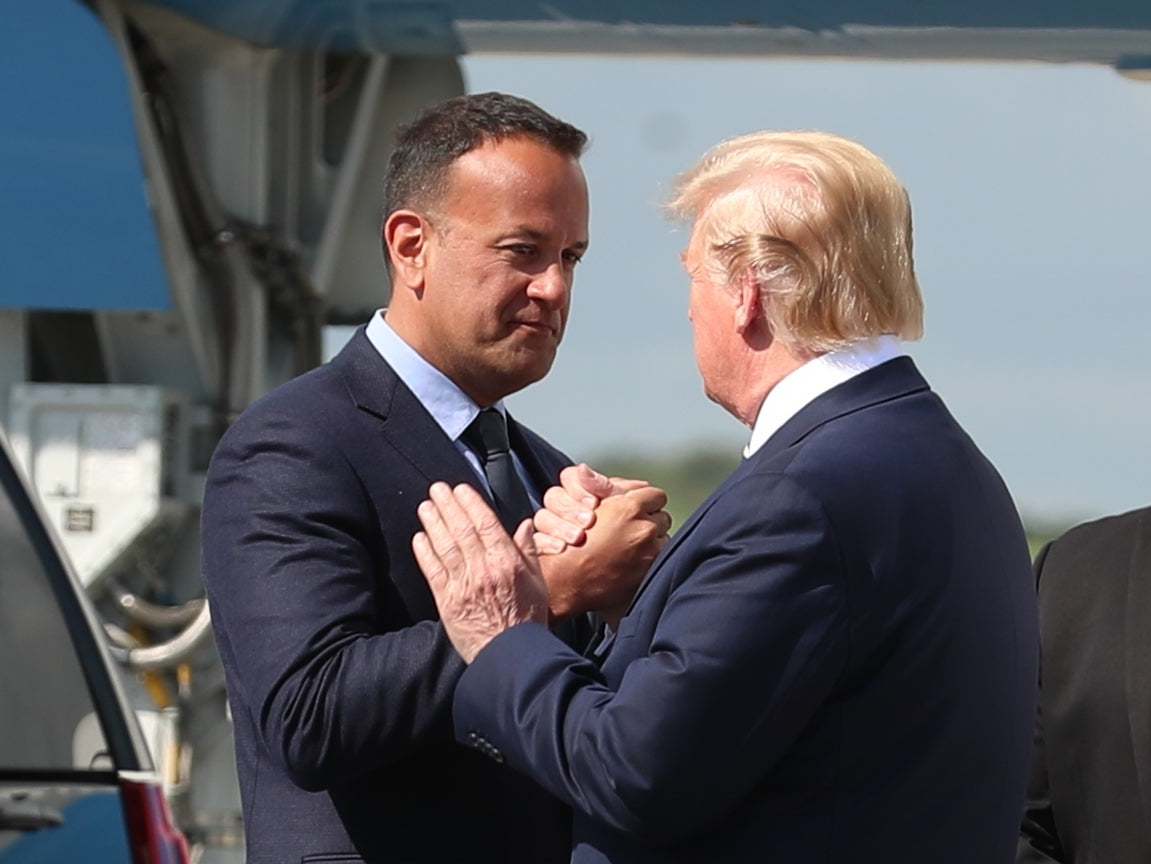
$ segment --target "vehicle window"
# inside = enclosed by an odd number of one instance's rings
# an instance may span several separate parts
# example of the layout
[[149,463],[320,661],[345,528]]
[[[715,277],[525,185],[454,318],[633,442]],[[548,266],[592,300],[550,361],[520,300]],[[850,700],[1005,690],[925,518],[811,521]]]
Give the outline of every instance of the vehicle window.
[[0,486],[0,771],[25,770],[110,770],[113,766],[106,754],[103,733],[65,622],[47,576],[3,486]]

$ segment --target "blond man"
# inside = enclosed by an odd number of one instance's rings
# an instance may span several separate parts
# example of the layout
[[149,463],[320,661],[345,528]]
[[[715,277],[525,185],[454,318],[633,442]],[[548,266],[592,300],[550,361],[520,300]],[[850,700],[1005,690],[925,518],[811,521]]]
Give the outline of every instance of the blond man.
[[[921,864],[1008,864],[1013,858],[1036,692],[1036,612],[1027,549],[1018,516],[1000,477],[928,386],[901,345],[921,334],[922,304],[913,266],[909,202],[896,177],[875,155],[853,141],[818,133],[759,133],[720,144],[681,180],[671,210],[694,224],[684,263],[691,279],[690,311],[696,357],[707,395],[751,428],[744,461],[685,524],[656,560],[620,622],[591,659],[582,658],[549,633],[537,545],[526,522],[512,540],[471,490],[434,487],[413,545],[453,643],[469,666],[456,689],[453,717],[459,739],[527,774],[575,809],[573,862],[743,862]],[[536,522],[552,551],[590,482],[571,469]],[[600,502],[584,545],[594,548],[616,517],[611,496]]]

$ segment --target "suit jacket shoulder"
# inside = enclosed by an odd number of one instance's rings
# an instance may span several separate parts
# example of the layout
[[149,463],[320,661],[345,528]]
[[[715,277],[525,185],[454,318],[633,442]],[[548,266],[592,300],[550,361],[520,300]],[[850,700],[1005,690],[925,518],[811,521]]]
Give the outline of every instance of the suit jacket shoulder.
[[1106,578],[1108,573],[1125,572],[1133,550],[1140,538],[1146,543],[1151,543],[1151,506],[1112,516],[1106,517],[1076,526],[1049,544],[1042,554],[1039,578],[1041,592],[1045,581],[1073,574],[1073,578],[1082,579]]
[[319,367],[280,385],[262,396],[246,408],[225,432],[222,441],[231,444],[289,430],[338,431],[337,416],[352,407],[344,383],[331,364]]

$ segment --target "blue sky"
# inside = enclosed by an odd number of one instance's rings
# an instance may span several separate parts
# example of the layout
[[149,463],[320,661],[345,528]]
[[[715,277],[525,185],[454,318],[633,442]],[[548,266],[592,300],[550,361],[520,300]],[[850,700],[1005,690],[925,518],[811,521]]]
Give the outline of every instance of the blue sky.
[[571,326],[550,378],[509,400],[514,413],[581,459],[620,449],[668,452],[703,443],[742,447],[746,430],[704,397],[692,357],[686,312],[687,282],[677,262],[686,234],[659,212],[672,179],[719,139],[759,129],[824,129],[860,140],[888,162],[910,190],[915,216],[917,267],[927,307],[927,335],[909,351],[954,413],[1000,469],[1022,509],[1034,519],[1075,519],[1151,504],[1151,85],[1129,81],[1108,69],[1082,66],[570,57],[465,57],[466,82],[471,91],[498,89],[524,95],[589,132],[593,145],[584,160],[592,194],[592,245],[578,273]]

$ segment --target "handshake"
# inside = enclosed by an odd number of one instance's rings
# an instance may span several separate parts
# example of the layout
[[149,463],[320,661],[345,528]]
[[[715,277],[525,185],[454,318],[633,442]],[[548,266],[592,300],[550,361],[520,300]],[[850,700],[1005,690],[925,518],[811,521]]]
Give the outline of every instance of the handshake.
[[666,493],[644,481],[606,477],[581,464],[562,471],[559,486],[550,488],[532,522],[525,521],[510,538],[484,499],[470,486],[449,487],[443,483],[434,484],[417,512],[424,530],[413,537],[414,555],[432,590],[446,631],[457,650],[469,664],[490,640],[508,628],[530,621],[541,623],[594,611],[615,627],[644,576],[666,542],[671,524]]

